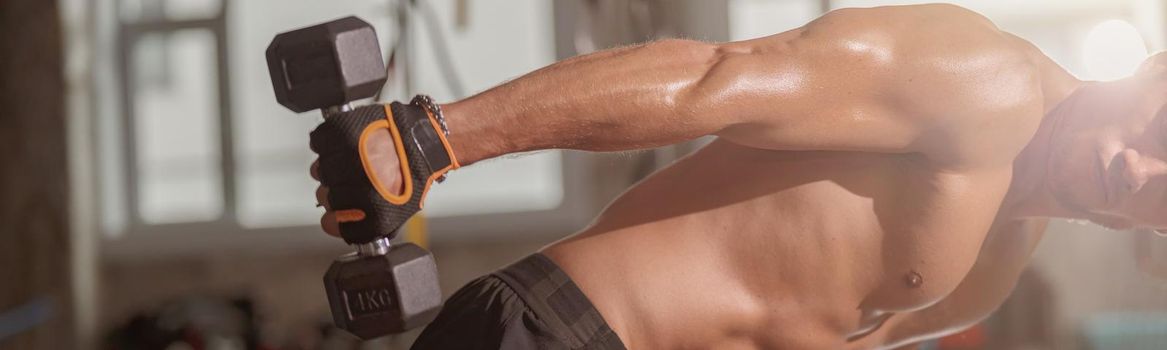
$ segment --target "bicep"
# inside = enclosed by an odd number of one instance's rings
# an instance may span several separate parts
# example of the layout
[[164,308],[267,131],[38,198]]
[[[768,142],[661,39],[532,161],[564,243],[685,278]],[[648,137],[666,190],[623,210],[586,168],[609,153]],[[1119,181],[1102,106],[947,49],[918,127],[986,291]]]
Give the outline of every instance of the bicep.
[[690,111],[736,121],[717,134],[737,143],[760,148],[784,150],[824,150],[885,152],[892,153],[911,152],[915,142],[928,127],[928,121],[902,110],[895,103],[901,90],[896,80],[890,52],[882,52],[885,43],[865,42],[860,37],[850,41],[839,38],[840,34],[808,33],[814,30],[805,28],[753,41],[727,44],[718,62],[712,66],[706,76],[693,87],[689,96],[694,96]]

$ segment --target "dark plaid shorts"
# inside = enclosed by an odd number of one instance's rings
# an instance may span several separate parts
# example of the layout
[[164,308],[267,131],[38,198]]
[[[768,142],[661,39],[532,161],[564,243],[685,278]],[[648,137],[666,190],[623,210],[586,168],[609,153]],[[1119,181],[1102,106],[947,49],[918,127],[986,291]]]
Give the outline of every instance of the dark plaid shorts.
[[541,254],[536,253],[492,274],[481,277],[467,284],[447,300],[440,314],[421,334],[411,349],[626,349],[617,335],[612,331],[592,304],[567,275],[553,262]]

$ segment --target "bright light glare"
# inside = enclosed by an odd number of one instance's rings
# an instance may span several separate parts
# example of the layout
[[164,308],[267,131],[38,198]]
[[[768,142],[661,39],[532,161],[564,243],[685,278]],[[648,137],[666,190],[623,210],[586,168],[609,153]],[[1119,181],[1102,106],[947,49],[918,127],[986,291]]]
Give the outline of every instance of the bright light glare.
[[1090,76],[1085,78],[1105,81],[1120,79],[1131,75],[1148,54],[1145,42],[1135,27],[1128,22],[1121,20],[1108,20],[1100,23],[1090,30],[1085,39],[1083,47],[1083,56],[1086,69]]

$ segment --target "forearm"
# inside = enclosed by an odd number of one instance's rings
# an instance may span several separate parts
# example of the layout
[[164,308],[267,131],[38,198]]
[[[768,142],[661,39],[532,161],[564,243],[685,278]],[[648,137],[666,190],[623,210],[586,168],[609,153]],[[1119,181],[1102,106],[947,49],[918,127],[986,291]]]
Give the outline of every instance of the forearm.
[[720,57],[718,45],[682,40],[667,40],[638,46],[609,50],[561,61],[466,99],[442,106],[451,133],[449,139],[460,162],[466,164],[510,153],[557,148],[596,151],[617,151],[648,148],[671,144],[714,133],[729,124],[728,120],[709,115],[694,115],[694,109],[687,105],[688,94],[708,73]]

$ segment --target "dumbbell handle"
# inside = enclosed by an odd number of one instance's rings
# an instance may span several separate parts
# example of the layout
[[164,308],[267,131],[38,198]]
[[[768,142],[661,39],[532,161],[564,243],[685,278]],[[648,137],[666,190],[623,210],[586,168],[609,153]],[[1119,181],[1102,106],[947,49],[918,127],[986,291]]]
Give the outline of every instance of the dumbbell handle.
[[390,241],[390,237],[381,237],[367,243],[354,245],[359,256],[375,256],[387,254],[392,247]]
[[345,104],[323,108],[321,110],[322,115],[326,118],[348,112],[352,111],[352,105],[346,102]]
[[[361,245],[382,238],[392,238],[400,226],[422,208],[424,197],[435,180],[458,165],[438,124],[424,107],[394,103],[387,105],[378,104],[359,107],[346,112],[336,111],[311,133],[311,148],[320,155],[319,172],[322,184],[329,187],[329,205],[336,215],[342,237],[350,244]],[[373,175],[373,165],[368,162],[366,138],[372,133],[388,130],[401,163],[403,189],[401,193],[395,193]]]

